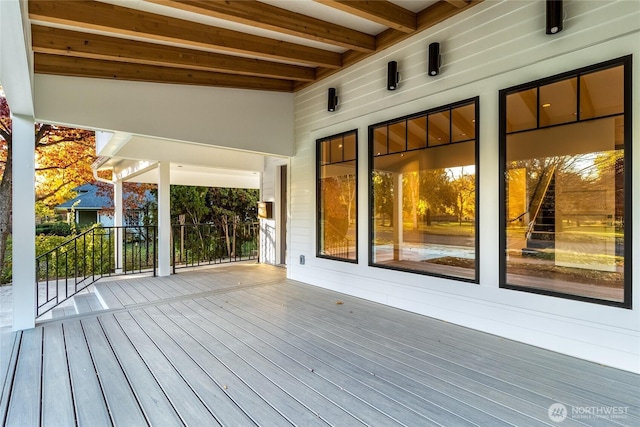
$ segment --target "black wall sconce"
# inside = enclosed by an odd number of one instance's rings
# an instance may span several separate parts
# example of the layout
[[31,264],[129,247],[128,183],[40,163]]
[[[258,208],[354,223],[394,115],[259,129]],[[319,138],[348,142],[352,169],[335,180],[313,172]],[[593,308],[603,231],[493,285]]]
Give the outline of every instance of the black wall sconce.
[[336,88],[329,88],[328,91],[328,108],[327,108],[329,112],[333,112],[335,111],[338,104],[338,98],[336,94]]
[[439,74],[439,70],[441,65],[440,46],[439,42],[434,42],[429,45],[428,64],[428,72],[429,76],[435,76]]
[[396,61],[390,61],[388,64],[388,69],[387,90],[396,90],[400,80],[400,76],[398,70],[398,66]]
[[546,0],[546,34],[556,34],[563,29],[563,0]]

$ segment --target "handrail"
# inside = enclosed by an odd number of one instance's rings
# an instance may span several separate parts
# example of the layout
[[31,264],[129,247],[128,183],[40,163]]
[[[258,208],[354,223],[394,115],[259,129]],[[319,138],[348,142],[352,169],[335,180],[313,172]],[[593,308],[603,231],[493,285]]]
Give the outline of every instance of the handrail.
[[173,273],[175,274],[177,269],[182,268],[258,259],[259,233],[259,222],[231,222],[228,227],[232,227],[228,236],[230,240],[227,246],[227,237],[221,225],[209,223],[199,224],[173,224],[172,229],[172,257]]
[[[530,219],[525,234],[525,238],[529,239],[533,231],[539,212],[547,192],[556,170],[556,166],[554,164],[550,169],[544,172],[543,176],[536,186],[532,200],[529,207],[529,211],[531,211],[535,201],[536,206],[533,211],[533,215]],[[540,185],[543,181],[544,178],[544,183],[539,191]]]
[[[152,271],[155,277],[157,263],[156,258],[157,226],[132,226],[110,227],[95,226],[48,251],[36,257],[36,317],[41,316],[105,276],[146,271]],[[118,248],[122,248],[121,254]]]

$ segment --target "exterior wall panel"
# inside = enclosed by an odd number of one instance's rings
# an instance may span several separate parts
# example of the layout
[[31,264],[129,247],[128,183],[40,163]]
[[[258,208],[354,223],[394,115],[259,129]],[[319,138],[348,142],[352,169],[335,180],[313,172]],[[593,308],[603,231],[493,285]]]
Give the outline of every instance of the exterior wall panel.
[[[633,207],[640,206],[640,115],[640,73],[640,3],[633,1],[565,1],[566,17],[563,32],[553,36],[545,35],[545,6],[543,1],[485,1],[471,10],[419,34],[295,95],[295,155],[291,158],[290,179],[289,277],[298,280],[415,312],[618,368],[640,373],[640,269],[633,272],[633,309],[617,308],[499,288],[499,228],[498,90],[631,54],[634,62],[633,101]],[[480,285],[376,268],[368,266],[368,161],[367,126],[468,98],[480,96],[479,204],[480,208]],[[315,140],[352,129],[359,130],[359,224],[359,265],[353,265],[315,257]],[[440,42],[443,64],[437,77],[427,77],[427,46],[434,41]],[[640,209],[633,210],[633,258],[624,261],[640,266]],[[386,65],[390,60],[398,61],[401,79],[398,91],[386,91]],[[336,87],[340,101],[337,112],[326,112],[327,87]],[[303,266],[298,261],[301,254],[307,259]]]

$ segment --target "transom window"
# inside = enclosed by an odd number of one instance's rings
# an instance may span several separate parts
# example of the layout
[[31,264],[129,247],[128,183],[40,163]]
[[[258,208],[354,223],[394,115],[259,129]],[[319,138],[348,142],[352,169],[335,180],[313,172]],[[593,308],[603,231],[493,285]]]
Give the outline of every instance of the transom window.
[[378,124],[369,127],[370,187],[370,264],[374,266],[445,277],[450,277],[478,283],[477,254],[477,200],[478,98],[458,103]]
[[357,262],[357,130],[317,140],[317,156],[318,162],[317,173],[317,256],[339,260]]
[[502,183],[501,287],[630,307],[631,297],[630,266],[628,260],[630,249],[630,99],[631,95],[630,56],[501,91],[500,96]]

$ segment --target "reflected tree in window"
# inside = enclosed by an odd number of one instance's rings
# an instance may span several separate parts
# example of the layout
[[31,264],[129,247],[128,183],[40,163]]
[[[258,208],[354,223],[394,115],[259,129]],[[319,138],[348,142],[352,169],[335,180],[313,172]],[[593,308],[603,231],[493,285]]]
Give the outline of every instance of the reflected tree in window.
[[[503,136],[501,147],[506,162],[504,166],[504,257],[503,286],[560,296],[627,304],[629,293],[625,287],[625,219],[627,208],[625,201],[625,175],[626,149],[625,124],[628,120],[624,106],[625,87],[624,60],[577,71],[549,81],[535,82],[529,87],[502,91],[501,95],[505,100]],[[514,100],[527,99],[532,108],[524,109]],[[514,124],[526,121],[531,124],[523,128]],[[580,91],[574,90],[580,81]]]
[[317,253],[319,257],[323,257],[351,261],[357,261],[357,181],[356,146],[357,142],[356,131],[345,133],[317,141],[318,156],[317,183],[318,187],[317,196],[318,215],[317,234]]
[[477,282],[476,199],[477,188],[476,177],[476,100],[471,100],[370,127],[370,154],[372,158],[371,184],[371,265],[432,275],[451,277]]

